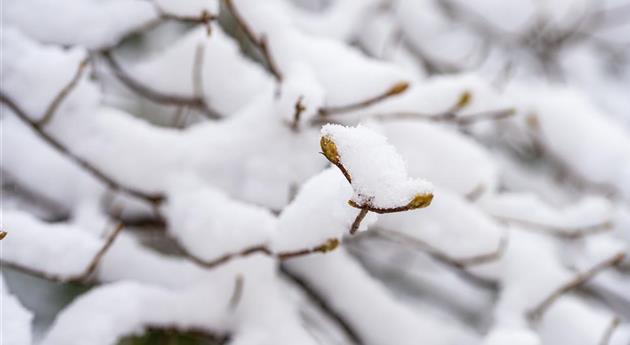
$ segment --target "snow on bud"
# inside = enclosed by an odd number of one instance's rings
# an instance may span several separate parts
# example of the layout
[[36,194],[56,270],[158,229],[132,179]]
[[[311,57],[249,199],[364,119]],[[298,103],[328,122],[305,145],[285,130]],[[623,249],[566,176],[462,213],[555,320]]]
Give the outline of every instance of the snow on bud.
[[405,163],[393,146],[388,143],[386,138],[370,129],[361,126],[351,127],[330,124],[322,127],[322,137],[320,143],[324,155],[328,160],[339,168],[352,186],[354,193],[349,203],[351,206],[379,213],[398,212],[429,206],[433,197],[431,183],[421,179],[413,179],[408,176]]

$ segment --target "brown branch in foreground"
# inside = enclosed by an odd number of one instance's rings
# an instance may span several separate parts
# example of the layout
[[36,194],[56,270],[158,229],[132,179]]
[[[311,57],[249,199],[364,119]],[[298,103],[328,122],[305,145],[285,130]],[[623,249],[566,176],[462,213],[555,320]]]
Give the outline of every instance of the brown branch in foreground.
[[350,234],[355,234],[356,232],[359,228],[362,221],[368,213],[368,210],[366,209],[361,209],[354,220],[350,229]]
[[254,254],[263,254],[272,257],[274,257],[282,261],[312,254],[319,253],[326,253],[335,249],[339,246],[340,242],[337,238],[332,238],[319,245],[314,247],[300,249],[292,251],[274,252],[265,245],[258,245],[246,248],[240,251],[226,254],[215,259],[207,260],[199,257],[187,251],[182,245],[177,245],[184,256],[200,266],[207,268],[213,268],[226,263],[234,259],[247,257]]
[[398,82],[392,86],[384,92],[378,95],[353,103],[345,105],[337,106],[331,106],[323,107],[319,109],[319,115],[323,117],[345,113],[366,108],[372,105],[394,96],[401,94],[408,90],[410,84],[406,82]]
[[104,183],[111,189],[120,191],[130,195],[150,202],[155,204],[159,203],[163,200],[163,196],[147,194],[129,187],[125,187],[104,173],[87,161],[71,152],[67,147],[48,134],[35,122],[11,99],[3,93],[0,93],[0,103],[7,105],[18,118],[26,124],[46,142],[54,148],[60,153],[74,162],[93,176]]
[[139,95],[158,104],[182,106],[197,109],[207,117],[211,119],[219,119],[220,117],[206,105],[205,101],[200,96],[190,97],[176,95],[166,94],[156,90],[144,84],[133,77],[126,71],[121,66],[109,50],[103,50],[101,53],[105,61],[109,66],[118,80],[124,84],[128,88]]
[[578,288],[586,283],[599,273],[605,270],[618,265],[622,262],[625,256],[625,253],[621,252],[597,264],[588,270],[584,272],[577,274],[574,279],[556,289],[544,299],[535,307],[528,312],[528,317],[532,320],[540,320],[548,308],[556,302],[562,296]]
[[514,223],[522,225],[526,231],[530,231],[542,233],[563,239],[570,240],[574,240],[611,231],[613,229],[613,225],[610,221],[577,227],[562,227],[551,225],[543,224],[528,220],[510,218],[501,216],[495,216],[498,220],[509,223]]
[[103,172],[91,163],[75,154],[59,141],[47,133],[28,115],[8,96],[4,92],[0,92],[0,102],[9,107],[14,114],[34,131],[38,136],[64,156],[68,158],[103,183],[109,188],[113,190],[122,192],[129,195],[146,201],[156,205],[163,201],[164,196],[160,194],[149,194],[130,187],[125,186]]
[[48,280],[63,283],[71,283],[84,285],[88,283],[90,278],[96,270],[102,259],[112,245],[119,234],[124,228],[123,223],[118,223],[110,234],[108,235],[100,249],[96,252],[82,273],[75,275],[66,276],[58,274],[53,274],[18,264],[1,260],[2,264],[21,272]]
[[269,49],[268,41],[266,36],[257,37],[257,36],[253,30],[239,12],[234,4],[232,0],[224,0],[226,7],[231,14],[238,26],[244,33],[248,40],[258,48],[271,74],[273,75],[277,82],[281,82],[283,78],[282,74]]
[[345,320],[341,314],[335,310],[326,299],[317,292],[315,288],[310,285],[307,281],[294,274],[287,269],[286,265],[282,264],[280,266],[280,272],[289,280],[302,290],[313,302],[323,314],[327,315],[330,319],[336,323],[350,341],[355,345],[363,345],[364,343],[360,337],[358,332],[353,328],[349,321]]
[[60,105],[76,86],[80,80],[88,64],[89,60],[88,58],[82,60],[79,64],[74,76],[67,85],[66,84],[49,105],[41,119],[37,123],[38,127],[43,127],[50,121]]
[[613,335],[618,326],[620,325],[621,321],[620,317],[616,316],[615,315],[611,321],[604,334],[601,341],[600,341],[599,345],[609,345]]

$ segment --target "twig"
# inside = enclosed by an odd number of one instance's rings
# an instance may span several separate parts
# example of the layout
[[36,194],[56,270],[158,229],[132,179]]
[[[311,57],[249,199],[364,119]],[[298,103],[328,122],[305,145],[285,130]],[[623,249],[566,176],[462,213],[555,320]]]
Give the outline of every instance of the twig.
[[450,122],[462,126],[470,125],[478,122],[487,121],[495,121],[511,117],[516,113],[514,108],[507,108],[505,109],[491,110],[468,114],[462,116],[451,110],[435,114],[431,114],[415,112],[399,112],[377,115],[375,117],[381,120],[402,119],[415,119],[432,121],[437,122]]
[[377,234],[384,238],[398,242],[398,243],[410,245],[421,250],[436,259],[449,265],[459,269],[467,269],[467,268],[484,264],[498,260],[503,254],[508,242],[508,237],[505,233],[501,238],[500,241],[496,249],[491,252],[468,257],[458,258],[453,257],[430,244],[422,240],[397,231],[389,230],[375,230]]
[[510,223],[516,223],[525,226],[527,230],[546,234],[569,240],[573,240],[610,231],[612,230],[612,222],[607,221],[600,223],[571,228],[569,227],[563,227],[538,223],[530,220],[518,219],[511,218],[500,216],[495,216],[498,220]]
[[124,227],[123,223],[118,223],[112,232],[108,235],[100,249],[95,254],[81,274],[65,276],[60,274],[51,274],[47,272],[11,262],[1,261],[3,265],[28,274],[48,280],[63,283],[87,284],[90,277],[95,271],[104,256]]
[[352,326],[349,321],[345,320],[342,315],[338,312],[327,302],[325,298],[318,293],[315,288],[310,285],[307,281],[290,272],[284,264],[280,264],[280,272],[288,279],[298,287],[311,299],[321,312],[325,314],[336,323],[350,341],[355,345],[363,345],[364,343],[361,339],[358,333]]
[[294,109],[293,119],[290,126],[292,130],[297,132],[299,128],[299,124],[301,116],[301,115],[306,109],[303,104],[302,102],[303,100],[303,96],[299,96],[295,104]]
[[283,80],[283,76],[269,49],[268,41],[265,35],[258,37],[236,8],[232,0],[224,0],[226,7],[233,17],[239,27],[245,34],[251,43],[257,46],[271,74],[273,75],[277,82],[281,82]]
[[395,84],[388,89],[384,92],[378,95],[353,103],[345,105],[337,106],[331,106],[323,107],[319,109],[319,115],[323,117],[345,113],[365,108],[389,98],[400,94],[404,92],[409,88],[409,84],[406,82],[400,82]]
[[375,229],[368,232],[366,236],[377,236],[381,239],[412,247],[425,253],[438,262],[452,268],[454,273],[471,283],[482,288],[492,290],[497,290],[498,286],[495,281],[479,276],[470,272],[468,268],[498,260],[503,253],[507,244],[507,235],[503,236],[496,250],[490,253],[464,258],[454,258],[425,242],[401,233],[390,230],[383,230]]
[[607,328],[599,344],[602,345],[609,345],[613,335],[618,326],[620,325],[621,321],[620,317],[616,316],[611,320],[611,321],[609,326]]
[[535,307],[528,312],[529,320],[540,320],[544,314],[546,310],[565,294],[583,285],[599,273],[605,270],[620,264],[623,260],[625,256],[625,253],[621,252],[601,262],[584,272],[577,274],[574,279],[556,289],[544,299]]
[[88,64],[89,60],[88,58],[82,60],[79,64],[74,76],[71,80],[56,96],[48,107],[41,119],[37,123],[38,126],[41,127],[45,126],[50,120],[56,112],[58,108],[65,99],[76,86],[80,80]]
[[204,42],[200,42],[197,46],[195,52],[194,61],[192,71],[192,83],[195,96],[203,102],[205,107],[204,93],[203,74],[204,63],[205,47]]
[[72,161],[113,190],[116,190],[146,201],[156,205],[163,201],[164,196],[160,194],[149,194],[130,187],[124,186],[114,179],[97,168],[91,163],[75,154],[59,141],[47,133],[8,96],[4,93],[0,91],[0,102],[9,107],[16,116],[26,124],[48,144],[58,151],[58,152]]
[[353,222],[350,230],[350,234],[355,234],[356,232],[359,228],[362,221],[368,213],[368,210],[366,209],[361,209],[360,211]]
[[242,274],[237,274],[235,280],[235,282],[233,292],[231,297],[229,301],[229,309],[232,310],[236,309],[236,308],[240,302],[241,301],[244,288],[244,278]]
[[159,104],[183,106],[198,109],[207,117],[211,119],[221,119],[218,115],[208,107],[203,99],[199,97],[188,97],[176,95],[166,94],[153,89],[137,80],[124,70],[113,56],[109,50],[103,50],[101,54],[114,73],[114,74],[126,87],[143,97]]
[[337,248],[340,242],[337,238],[332,238],[319,245],[314,247],[300,249],[292,251],[274,252],[265,245],[258,245],[246,248],[240,251],[226,254],[215,259],[207,260],[201,258],[189,252],[181,245],[178,246],[183,255],[200,266],[207,268],[213,268],[226,263],[234,259],[247,257],[254,254],[263,254],[272,257],[274,257],[282,261],[294,258],[317,253],[327,253]]

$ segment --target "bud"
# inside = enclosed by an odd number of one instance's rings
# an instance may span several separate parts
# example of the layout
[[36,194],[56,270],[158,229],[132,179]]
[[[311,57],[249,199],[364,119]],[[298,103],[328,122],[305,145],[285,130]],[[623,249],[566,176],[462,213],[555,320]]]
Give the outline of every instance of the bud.
[[329,239],[323,244],[315,248],[314,251],[318,252],[325,253],[332,251],[338,247],[340,242],[337,238],[332,238],[330,239]]
[[320,144],[322,151],[324,155],[328,160],[334,164],[339,164],[339,156],[336,145],[328,136],[323,136],[322,138],[321,136]]
[[409,83],[407,82],[398,82],[398,83],[394,85],[388,90],[387,94],[391,96],[400,94],[406,91],[409,87]]
[[472,99],[472,94],[467,90],[465,90],[460,96],[454,108],[461,109],[469,105]]
[[416,195],[407,205],[406,208],[410,210],[414,209],[423,208],[429,206],[431,203],[433,198],[433,194],[418,194],[420,195]]
[[0,231],[0,240],[4,239],[6,237],[7,233],[8,232],[2,231]]

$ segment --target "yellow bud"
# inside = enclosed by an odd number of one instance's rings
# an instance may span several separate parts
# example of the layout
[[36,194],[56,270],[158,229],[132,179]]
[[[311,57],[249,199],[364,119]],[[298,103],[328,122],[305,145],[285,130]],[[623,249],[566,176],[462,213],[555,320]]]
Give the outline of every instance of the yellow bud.
[[408,203],[406,207],[410,210],[414,209],[423,208],[429,206],[431,203],[433,198],[433,194],[420,194],[418,195],[417,195]]
[[472,94],[467,90],[466,89],[460,96],[455,106],[458,109],[460,109],[465,107],[470,104],[470,103],[472,99]]
[[320,141],[320,145],[323,153],[326,158],[331,162],[334,164],[338,164],[339,162],[339,156],[336,145],[335,144],[328,136],[323,136]]
[[397,95],[406,91],[409,87],[409,83],[407,82],[399,82],[391,87],[388,91],[388,95]]
[[340,242],[337,238],[332,238],[330,239],[329,239],[323,244],[314,249],[318,252],[325,253],[330,252],[338,247]]

